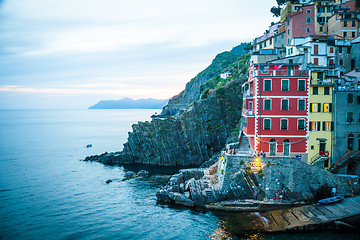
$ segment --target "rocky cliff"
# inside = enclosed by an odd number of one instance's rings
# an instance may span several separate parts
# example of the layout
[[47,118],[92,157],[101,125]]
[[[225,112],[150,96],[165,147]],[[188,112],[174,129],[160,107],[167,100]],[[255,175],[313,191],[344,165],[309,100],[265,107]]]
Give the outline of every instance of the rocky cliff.
[[241,116],[242,99],[241,88],[241,80],[231,81],[225,86],[217,90],[212,90],[205,99],[195,101],[182,111],[176,116],[164,118],[156,118],[149,122],[140,122],[132,126],[133,131],[129,133],[128,141],[124,144],[124,148],[122,152],[110,154],[107,153],[97,156],[88,157],[84,160],[97,161],[107,164],[145,164],[169,166],[182,166],[199,165],[211,158],[213,154],[219,152],[225,145],[227,140],[236,129]]

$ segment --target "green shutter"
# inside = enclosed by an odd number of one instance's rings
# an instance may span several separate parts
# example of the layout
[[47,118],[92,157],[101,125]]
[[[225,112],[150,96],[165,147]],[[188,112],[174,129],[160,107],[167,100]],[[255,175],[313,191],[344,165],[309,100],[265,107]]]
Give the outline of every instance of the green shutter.
[[325,122],[322,122],[322,130],[325,131]]
[[334,131],[334,122],[331,122],[331,131]]
[[312,122],[309,122],[309,131],[313,130],[311,129],[312,125]]
[[332,112],[332,103],[330,103],[329,106],[329,112]]
[[318,112],[322,112],[321,109],[321,103],[318,103]]
[[320,131],[321,123],[319,122],[317,122],[317,131]]

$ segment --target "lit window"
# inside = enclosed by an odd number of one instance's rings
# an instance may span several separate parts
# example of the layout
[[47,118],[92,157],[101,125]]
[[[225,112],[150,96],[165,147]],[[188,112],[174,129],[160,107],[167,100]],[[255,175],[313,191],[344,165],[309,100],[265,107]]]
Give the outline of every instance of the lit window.
[[303,111],[305,110],[305,105],[306,101],[303,99],[299,99],[298,102],[298,110]]
[[298,130],[305,130],[305,119],[298,119]]
[[289,80],[287,79],[282,79],[281,82],[281,90],[284,91],[289,91]]
[[330,103],[324,103],[323,106],[323,112],[331,112],[332,109],[330,108],[332,108],[332,104]]
[[310,131],[319,131],[320,129],[320,122],[310,122],[309,126],[310,124]]
[[288,119],[281,119],[281,124],[280,129],[283,130],[288,130]]
[[289,100],[287,99],[282,99],[281,102],[281,110],[289,110]]
[[264,130],[271,130],[271,119],[264,119]]
[[323,122],[323,131],[332,131],[332,127],[333,123],[328,121],[327,122]]

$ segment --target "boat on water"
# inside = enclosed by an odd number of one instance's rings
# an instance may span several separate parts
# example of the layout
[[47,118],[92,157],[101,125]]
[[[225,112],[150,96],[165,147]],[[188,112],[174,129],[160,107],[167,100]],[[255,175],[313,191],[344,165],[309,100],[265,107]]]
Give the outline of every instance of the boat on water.
[[345,198],[342,196],[334,196],[336,197],[332,197],[320,200],[317,202],[321,205],[329,205],[334,204],[338,202],[340,202]]

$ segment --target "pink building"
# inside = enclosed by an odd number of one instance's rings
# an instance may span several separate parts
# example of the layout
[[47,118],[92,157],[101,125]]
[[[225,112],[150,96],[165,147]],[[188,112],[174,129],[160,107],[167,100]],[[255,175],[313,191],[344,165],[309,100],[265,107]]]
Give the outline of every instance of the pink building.
[[308,6],[303,6],[298,8],[297,12],[293,12],[290,17],[285,20],[286,34],[287,41],[286,44],[290,46],[291,39],[294,38],[305,37],[309,35],[315,35],[315,10],[314,5],[306,5]]

